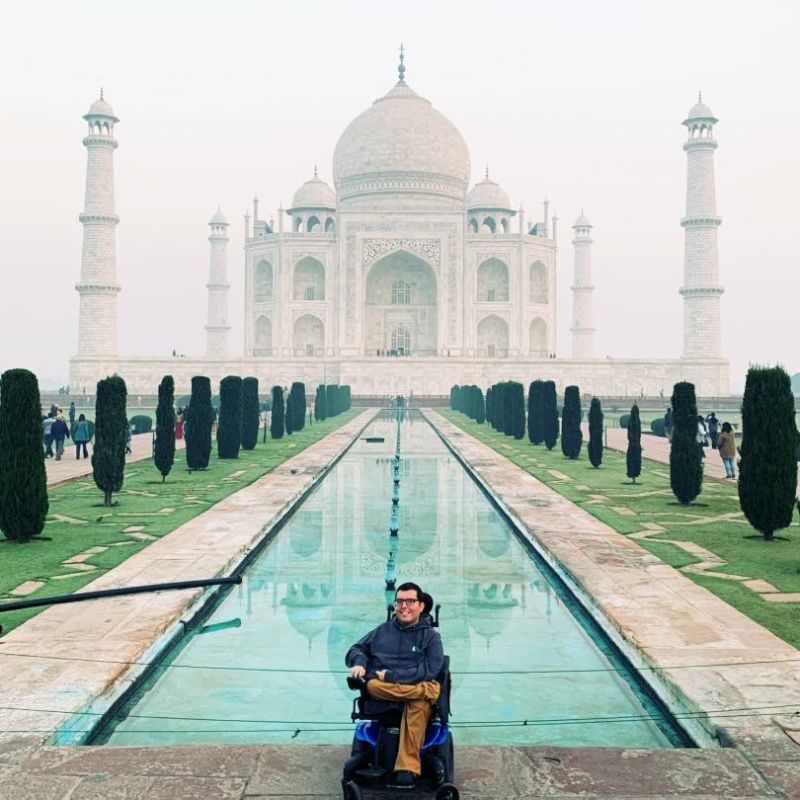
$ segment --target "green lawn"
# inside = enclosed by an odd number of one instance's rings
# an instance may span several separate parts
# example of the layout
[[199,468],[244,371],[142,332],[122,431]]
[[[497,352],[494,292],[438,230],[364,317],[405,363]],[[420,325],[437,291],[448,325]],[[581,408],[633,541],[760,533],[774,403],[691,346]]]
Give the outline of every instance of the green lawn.
[[[627,534],[641,531],[647,523],[656,523],[664,528],[664,532],[640,541],[641,545],[670,565],[680,568],[699,560],[665,540],[693,542],[716,554],[728,563],[715,571],[766,580],[782,592],[800,592],[800,527],[795,520],[790,527],[778,533],[780,540],[765,542],[742,516],[735,485],[709,478],[705,479],[702,492],[695,503],[687,507],[678,505],[670,489],[668,465],[643,460],[642,473],[635,486],[626,478],[625,454],[606,449],[600,469],[593,469],[588,461],[585,442],[579,460],[566,459],[561,452],[559,442],[551,453],[543,446],[532,446],[526,438],[518,441],[496,432],[488,425],[478,425],[460,413],[441,409],[442,415],[474,437],[501,453],[544,483],[620,533]],[[795,647],[800,647],[800,628],[797,624],[798,603],[770,603],[737,582],[686,573],[688,577],[711,591]],[[569,478],[564,480],[552,474],[551,470]]]
[[[196,472],[187,471],[184,451],[177,451],[174,468],[164,483],[150,460],[135,462],[127,466],[123,490],[113,497],[119,503],[112,508],[103,508],[103,496],[89,476],[49,489],[49,516],[41,539],[20,545],[0,538],[0,594],[5,602],[17,598],[7,597],[8,592],[26,581],[46,581],[45,585],[28,597],[33,598],[72,593],[149,545],[153,539],[141,540],[123,532],[132,527],[142,529],[136,532],[158,539],[265,474],[283,462],[354,418],[362,409],[351,410],[279,440],[260,441],[255,450],[241,453],[236,460],[218,460],[214,446],[208,470]],[[5,633],[41,611],[44,607],[0,614],[0,622]],[[92,571],[80,572],[65,565],[63,561],[94,547],[108,548],[91,556],[86,563],[97,568]]]

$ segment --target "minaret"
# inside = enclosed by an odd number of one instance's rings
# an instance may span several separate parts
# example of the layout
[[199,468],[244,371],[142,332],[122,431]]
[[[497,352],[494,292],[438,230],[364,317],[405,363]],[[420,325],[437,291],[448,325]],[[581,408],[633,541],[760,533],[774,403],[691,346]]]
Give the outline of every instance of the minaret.
[[87,166],[84,210],[79,218],[84,227],[80,282],[75,286],[80,295],[78,350],[78,357],[113,356],[117,355],[117,296],[120,290],[116,277],[115,250],[115,227],[120,222],[114,211],[113,154],[118,145],[113,133],[115,123],[119,122],[110,105],[105,101],[101,90],[100,98],[92,104],[84,119],[88,122],[89,132],[82,142],[87,149]]
[[209,223],[211,232],[209,236],[210,248],[210,257],[208,290],[207,345],[206,354],[208,358],[223,359],[228,356],[228,333],[230,329],[228,322],[228,292],[230,287],[227,281],[227,248],[228,240],[227,231],[228,223],[219,208]]
[[714,153],[718,145],[713,136],[713,125],[718,121],[699,96],[698,102],[691,110],[683,124],[688,128],[688,139],[683,146],[687,156],[687,179],[686,216],[680,221],[685,231],[684,283],[680,290],[684,303],[683,328],[683,358],[721,358],[721,328],[720,315],[721,297],[725,288],[719,284],[717,229],[721,221],[716,211]]
[[593,243],[591,236],[591,223],[582,212],[573,226],[574,234],[574,280],[571,288],[573,295],[573,324],[571,328],[572,338],[572,359],[591,359],[595,358],[594,339],[593,287],[591,276],[591,247]]

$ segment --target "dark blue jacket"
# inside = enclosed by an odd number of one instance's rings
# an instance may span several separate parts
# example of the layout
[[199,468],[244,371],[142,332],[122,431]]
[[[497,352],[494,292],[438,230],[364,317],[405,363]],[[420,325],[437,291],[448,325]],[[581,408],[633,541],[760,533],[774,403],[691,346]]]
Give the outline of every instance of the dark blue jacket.
[[394,683],[411,684],[435,680],[443,664],[443,648],[440,636],[432,626],[430,615],[423,614],[416,625],[404,628],[395,618],[374,629],[350,648],[345,658],[347,667],[362,666],[367,670],[367,680],[376,677],[376,671],[386,670],[385,681]]
[[63,419],[56,419],[51,428],[51,434],[54,440],[58,441],[62,441],[66,438],[69,438],[69,429],[66,423]]

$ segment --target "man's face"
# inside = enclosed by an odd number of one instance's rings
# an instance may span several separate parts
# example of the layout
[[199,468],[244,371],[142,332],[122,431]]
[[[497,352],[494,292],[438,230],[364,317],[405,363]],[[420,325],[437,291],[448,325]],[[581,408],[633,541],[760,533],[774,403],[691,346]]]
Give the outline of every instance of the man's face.
[[418,599],[416,589],[398,591],[395,603],[395,612],[398,619],[403,626],[410,626],[417,623],[423,611],[423,603]]

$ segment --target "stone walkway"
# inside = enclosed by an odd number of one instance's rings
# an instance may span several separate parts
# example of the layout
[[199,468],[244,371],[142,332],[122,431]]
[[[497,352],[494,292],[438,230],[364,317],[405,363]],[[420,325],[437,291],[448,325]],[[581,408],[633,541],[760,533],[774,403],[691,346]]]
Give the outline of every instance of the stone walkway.
[[[89,458],[77,460],[75,456],[75,446],[68,439],[66,449],[60,461],[56,461],[55,458],[45,459],[48,486],[55,486],[92,473],[91,461],[92,445],[89,445]],[[152,457],[153,433],[146,433],[133,436],[131,442],[132,454],[126,457],[126,463],[131,463],[148,459]],[[185,448],[185,439],[176,440],[176,450],[181,450]]]

